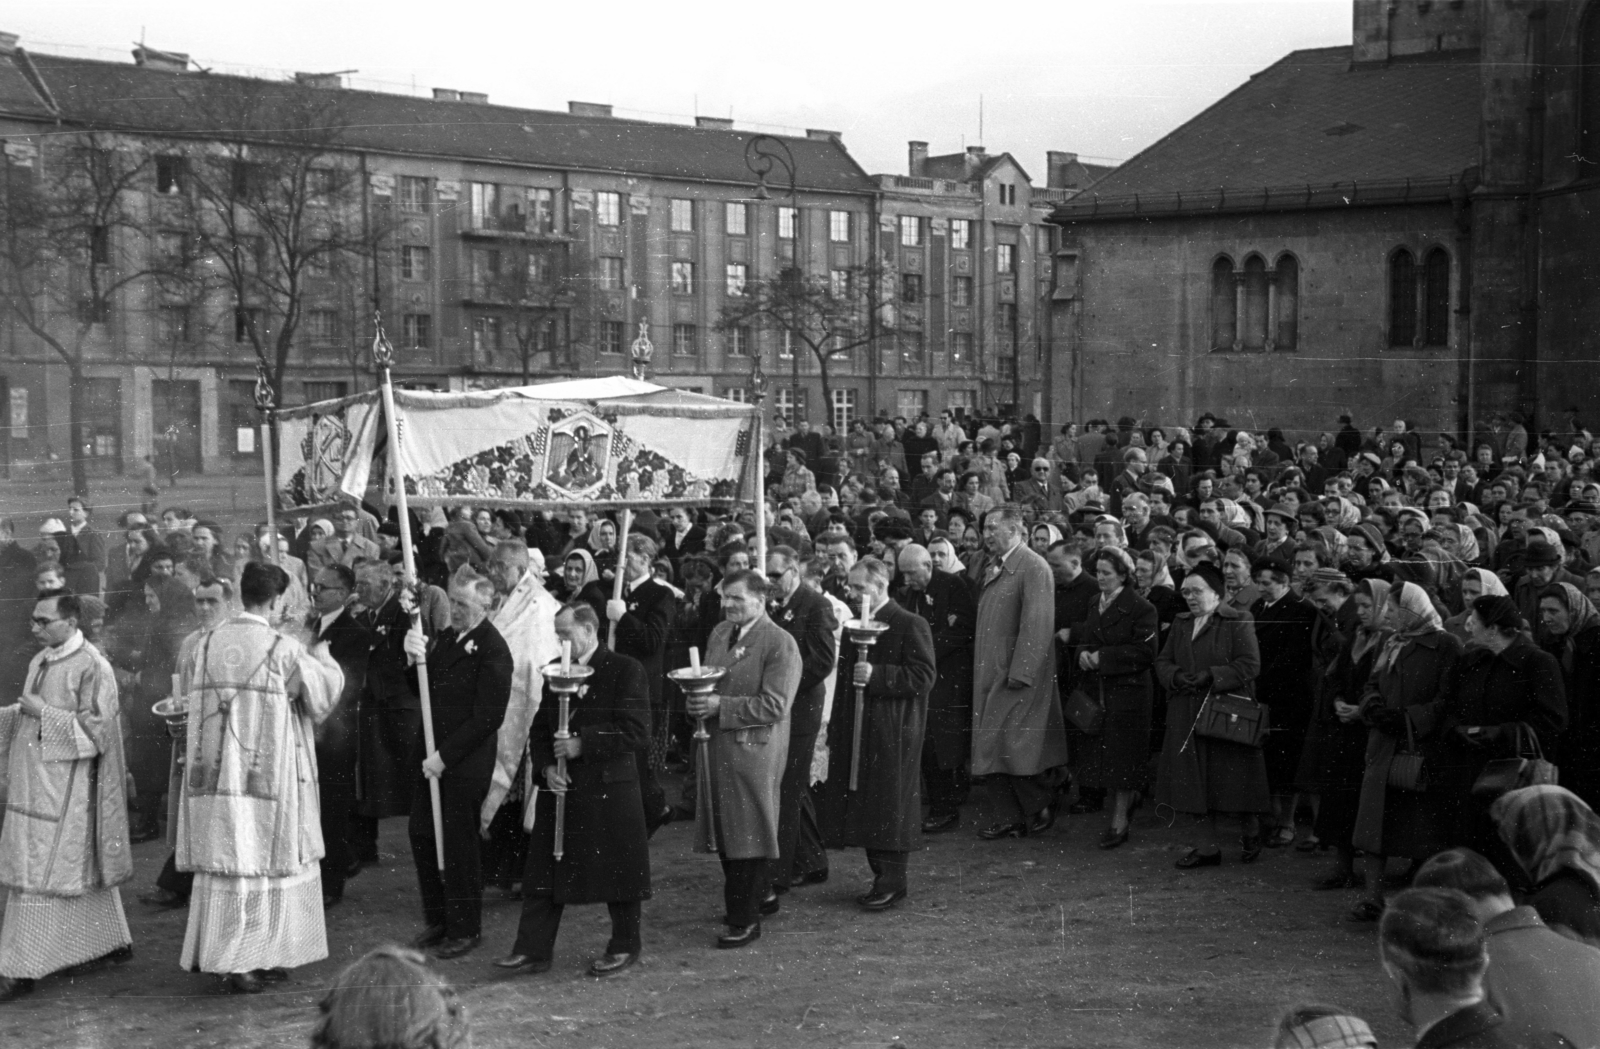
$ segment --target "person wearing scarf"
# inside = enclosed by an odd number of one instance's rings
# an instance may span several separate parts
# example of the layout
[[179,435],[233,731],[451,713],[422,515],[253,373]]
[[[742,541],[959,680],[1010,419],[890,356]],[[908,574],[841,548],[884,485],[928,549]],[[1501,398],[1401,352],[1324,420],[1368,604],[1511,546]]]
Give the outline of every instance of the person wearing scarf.
[[1542,649],[1558,659],[1567,696],[1568,728],[1555,743],[1552,758],[1560,769],[1561,783],[1591,805],[1600,803],[1600,631],[1600,610],[1576,587],[1569,583],[1552,583],[1540,592],[1535,640]]
[[1506,588],[1498,575],[1489,569],[1474,567],[1464,571],[1461,581],[1461,591],[1464,608],[1462,612],[1445,620],[1444,628],[1467,645],[1471,640],[1466,622],[1471,613],[1470,605],[1480,596],[1509,596]]
[[1554,785],[1537,785],[1510,791],[1494,801],[1489,814],[1499,836],[1534,888],[1523,902],[1533,907],[1548,926],[1593,945],[1600,945],[1600,818],[1589,805],[1567,788]]
[[1431,757],[1430,739],[1440,730],[1443,706],[1463,645],[1445,630],[1429,596],[1416,583],[1399,582],[1389,589],[1379,622],[1390,631],[1376,657],[1366,693],[1361,702],[1361,716],[1369,729],[1366,765],[1352,843],[1365,853],[1361,864],[1367,895],[1349,914],[1350,921],[1375,922],[1383,911],[1381,884],[1386,856],[1404,856],[1418,863],[1455,843],[1447,837],[1450,825],[1444,799],[1436,791],[1410,791],[1388,786],[1391,763],[1397,754],[1409,752],[1413,742]]
[[598,571],[593,555],[587,550],[579,548],[571,551],[563,562],[561,580],[557,587],[555,596],[564,601],[576,601],[585,587],[599,579]]

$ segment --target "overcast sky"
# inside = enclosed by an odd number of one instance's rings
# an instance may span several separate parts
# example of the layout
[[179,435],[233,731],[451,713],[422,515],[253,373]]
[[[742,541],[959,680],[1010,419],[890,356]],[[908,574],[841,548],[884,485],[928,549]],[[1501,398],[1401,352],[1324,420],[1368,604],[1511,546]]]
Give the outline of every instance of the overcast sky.
[[[881,0],[809,0],[803,3],[614,0],[602,4],[335,0],[226,4],[211,0],[51,0],[16,6],[0,17],[0,30],[19,33],[24,47],[43,52],[128,62],[132,42],[187,53],[205,68],[280,77],[292,71],[358,70],[351,86],[408,92],[437,86],[488,92],[493,102],[562,110],[570,99],[612,103],[619,114],[688,123],[695,114],[734,117],[739,126],[783,131],[817,127],[840,130],[851,153],[870,172],[904,172],[907,139],[927,140],[935,155],[982,143],[992,152],[1011,151],[1041,184],[1045,149],[1065,149],[1095,159],[1124,160],[1292,49],[1350,43],[1350,0],[1273,0],[1243,4],[1210,0],[1051,0],[1045,3],[914,4]],[[979,138],[979,95],[983,96],[983,138]]]

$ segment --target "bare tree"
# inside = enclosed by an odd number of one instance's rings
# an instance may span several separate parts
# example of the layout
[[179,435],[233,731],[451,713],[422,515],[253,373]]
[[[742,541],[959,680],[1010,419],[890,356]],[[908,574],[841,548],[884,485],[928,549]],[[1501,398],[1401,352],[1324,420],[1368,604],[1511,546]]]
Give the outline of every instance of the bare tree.
[[[143,198],[154,176],[155,155],[129,139],[91,130],[53,137],[28,166],[4,163],[4,199],[0,211],[0,285],[4,290],[4,307],[26,330],[59,357],[68,370],[71,480],[77,492],[87,490],[86,454],[90,442],[85,415],[85,364],[97,353],[109,353],[114,340],[113,321],[125,323],[161,293],[187,300],[192,293],[189,252],[152,250]],[[158,283],[151,298],[141,296],[149,283]]]
[[483,363],[494,364],[492,356],[501,340],[509,337],[520,367],[522,384],[527,385],[541,356],[548,354],[543,363],[553,369],[571,366],[573,345],[572,315],[580,300],[584,283],[572,275],[566,243],[513,240],[473,249],[471,299],[479,308],[474,331],[475,355],[486,358]]
[[821,275],[809,275],[794,267],[785,268],[776,278],[746,283],[742,294],[728,296],[716,326],[727,334],[743,329],[778,331],[789,340],[792,353],[803,347],[817,363],[824,405],[832,405],[831,364],[849,359],[856,350],[874,345],[879,337],[892,337],[900,330],[897,293],[892,276],[880,264],[866,264]]

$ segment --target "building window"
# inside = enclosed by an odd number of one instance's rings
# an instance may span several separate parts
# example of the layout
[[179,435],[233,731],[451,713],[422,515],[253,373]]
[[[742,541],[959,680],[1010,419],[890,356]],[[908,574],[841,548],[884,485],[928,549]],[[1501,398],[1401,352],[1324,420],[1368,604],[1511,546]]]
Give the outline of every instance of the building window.
[[798,211],[795,207],[779,206],[777,213],[779,238],[791,240],[796,238],[798,226]]
[[262,329],[262,311],[258,308],[236,307],[234,311],[235,328],[234,337],[235,343],[246,343],[252,341],[252,334],[258,335],[264,338],[266,334]]
[[1268,276],[1265,261],[1258,255],[1253,255],[1246,259],[1244,270],[1244,308],[1242,322],[1242,345],[1245,350],[1258,351],[1266,349],[1269,306]]
[[833,210],[829,212],[829,221],[830,241],[836,243],[849,243],[850,238],[851,217],[849,211]]
[[1005,335],[1014,334],[1017,330],[1017,307],[1015,303],[998,303],[996,314],[996,323],[998,332]]
[[494,317],[475,317],[473,321],[472,338],[474,355],[478,358],[492,359],[500,347],[500,326],[499,319]]
[[912,423],[924,416],[927,411],[928,399],[928,390],[902,390],[897,391],[897,414]]
[[675,355],[692,357],[698,355],[696,325],[690,324],[674,324],[672,329],[673,337],[673,351]]
[[223,447],[231,446],[231,453],[235,455],[255,455],[257,448],[257,429],[259,414],[254,403],[254,380],[228,380],[229,398],[227,424],[231,432],[223,435],[227,439]]
[[159,307],[157,315],[158,327],[158,338],[163,345],[182,345],[190,342],[190,310],[188,306],[179,304],[170,304]]
[[176,155],[157,155],[156,160],[156,192],[162,195],[175,196],[184,192],[186,177],[184,158]]
[[694,232],[694,218],[693,201],[685,199],[671,199],[670,204],[670,229],[674,232]]
[[189,242],[186,234],[181,232],[162,231],[156,234],[155,243],[155,260],[160,268],[170,270],[184,268],[189,263]]
[[1237,304],[1235,292],[1234,269],[1231,259],[1220,256],[1212,265],[1211,314],[1212,339],[1211,344],[1213,350],[1232,350],[1237,332]]
[[973,336],[966,332],[950,332],[949,337],[949,346],[950,364],[952,368],[964,368],[969,367],[972,361]]
[[960,276],[952,277],[951,294],[951,305],[958,307],[966,307],[971,305],[973,300],[973,278]]
[[335,342],[338,336],[338,312],[331,309],[312,309],[306,313],[306,330],[308,338],[314,343],[327,344]]
[[619,355],[623,353],[624,331],[624,324],[619,321],[602,321],[600,328],[600,350],[601,354]]
[[596,195],[596,222],[602,226],[615,227],[620,225],[621,207],[620,193],[609,191],[598,191]]
[[339,184],[339,174],[335,169],[316,167],[308,170],[306,177],[306,188],[310,201],[319,204],[328,204],[337,191]]
[[431,248],[407,245],[401,248],[401,277],[406,280],[425,281],[429,279],[431,256]]
[[792,423],[807,417],[807,389],[784,386],[773,389],[775,412]]
[[1276,298],[1274,340],[1274,350],[1291,351],[1297,349],[1298,325],[1299,270],[1297,260],[1291,255],[1285,254],[1280,256],[1275,266],[1274,283]]
[[750,327],[740,325],[732,330],[728,344],[729,355],[739,357],[749,357],[750,353],[752,335]]
[[551,233],[556,231],[555,191],[547,188],[529,188],[527,192],[529,215],[528,231],[540,233]]
[[832,269],[829,274],[829,292],[832,297],[839,300],[845,300],[849,298],[850,292],[850,274],[848,270],[840,269]]
[[619,257],[603,256],[599,258],[599,279],[600,287],[604,290],[621,290],[623,286],[623,259]]
[[1391,254],[1389,268],[1390,299],[1389,320],[1389,345],[1393,347],[1411,346],[1415,343],[1417,322],[1416,285],[1416,268],[1413,256],[1406,249],[1400,249]]
[[725,206],[726,233],[730,236],[742,236],[747,234],[748,228],[748,206],[743,203],[727,202]]
[[728,263],[726,267],[726,295],[741,298],[744,294],[747,281],[748,267],[743,263]]
[[858,390],[853,389],[833,388],[831,392],[832,401],[831,422],[836,434],[846,434],[857,417]]
[[692,294],[694,290],[694,266],[693,262],[675,261],[670,264],[670,288],[673,293],[680,294]]
[[1012,354],[997,355],[995,359],[996,377],[1001,380],[1012,380],[1016,374],[1016,358]]
[[996,245],[996,269],[999,274],[1014,274],[1016,270],[1016,246],[1012,244],[1002,244]]
[[469,184],[470,194],[470,216],[472,229],[488,229],[495,228],[499,210],[499,187],[494,183],[474,182]]
[[971,220],[965,219],[952,219],[950,223],[950,247],[955,250],[965,250],[970,248],[971,228]]
[[922,245],[922,226],[921,219],[916,216],[900,216],[899,221],[900,245],[910,247],[916,247]]
[[347,396],[348,384],[341,381],[306,381],[302,383],[303,396],[305,403],[312,403],[343,398]]
[[921,274],[905,273],[901,275],[900,290],[900,300],[906,304],[916,304],[922,301],[923,285],[923,279]]
[[494,297],[501,273],[501,251],[494,249],[477,249],[471,253],[472,274],[472,283],[471,294],[476,298],[485,299]]
[[1423,279],[1424,335],[1424,344],[1428,346],[1445,346],[1449,343],[1450,259],[1444,248],[1435,248],[1428,253],[1425,259]]
[[1015,205],[1016,201],[1016,184],[1002,183],[997,184],[998,196],[998,203],[1004,205]]
[[920,368],[925,362],[926,358],[924,332],[912,330],[900,332],[901,361],[903,365]]
[[425,212],[429,203],[430,179],[425,177],[409,176],[399,176],[399,204],[401,211],[416,212]]
[[947,390],[945,399],[946,407],[954,415],[958,418],[963,418],[972,414],[976,403],[976,395],[974,390]]
[[426,348],[431,346],[432,332],[432,314],[406,314],[403,319],[403,334],[405,345],[411,348]]

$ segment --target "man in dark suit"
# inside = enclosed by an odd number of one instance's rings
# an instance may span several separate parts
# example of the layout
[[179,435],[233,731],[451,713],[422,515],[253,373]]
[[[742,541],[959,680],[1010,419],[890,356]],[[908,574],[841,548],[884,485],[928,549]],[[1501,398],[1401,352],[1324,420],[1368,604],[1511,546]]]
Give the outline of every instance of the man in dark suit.
[[[431,642],[416,625],[405,634],[405,651],[415,664],[426,661],[430,690],[434,750],[429,754],[421,741],[413,753],[420,771],[415,781],[409,831],[427,928],[413,944],[419,949],[433,947],[441,960],[465,955],[481,943],[482,877],[478,819],[495,764],[497,735],[508,704],[515,664],[503,638],[487,617],[495,593],[492,582],[464,565],[453,575],[449,592],[450,628]],[[429,779],[439,782],[445,860],[442,872],[437,862]]]
[[591,582],[580,595],[595,609],[602,622],[615,623],[615,651],[641,662],[649,682],[652,719],[650,745],[638,752],[639,779],[647,827],[651,835],[671,818],[671,810],[655,775],[660,751],[655,742],[665,730],[667,714],[664,697],[664,653],[677,608],[672,591],[652,578],[651,565],[658,551],[655,542],[645,535],[629,535],[623,565],[623,599],[612,599],[610,587]]
[[[566,604],[555,617],[556,635],[571,646],[572,663],[590,666],[594,672],[570,703],[568,740],[554,738],[559,725],[559,697],[547,685],[529,734],[529,760],[546,787],[529,803],[536,808],[523,883],[524,903],[512,953],[494,964],[513,973],[548,971],[565,904],[607,903],[613,931],[605,953],[591,962],[589,974],[606,977],[637,962],[641,947],[641,901],[650,895],[648,844],[635,755],[648,747],[650,726],[649,689],[643,666],[635,659],[607,651],[598,641],[599,620],[587,604]],[[555,797],[566,790],[563,856],[558,864],[554,857]],[[564,775],[556,767],[559,758],[567,759]]]
[[694,523],[691,510],[683,507],[674,507],[668,512],[666,527],[662,529],[661,552],[677,570],[683,557],[705,551],[706,534],[704,528]]
[[326,907],[342,901],[345,881],[362,867],[348,836],[355,805],[359,731],[358,716],[359,698],[363,690],[370,648],[369,633],[348,610],[355,596],[355,573],[344,564],[330,563],[319,571],[311,586],[314,609],[308,621],[313,644],[325,642],[343,672],[343,688],[337,705],[319,728],[315,746],[317,760],[320,815],[325,854],[321,862],[323,896]]
[[[383,560],[363,561],[356,566],[356,592],[362,609],[355,614],[356,621],[367,631],[369,650],[357,717],[358,751],[356,815],[351,818],[350,837],[356,860],[368,865],[380,862],[377,850],[378,821],[385,817],[410,816],[415,768],[410,759],[421,738],[420,701],[404,648],[404,638],[411,625],[411,615],[402,607],[394,567]],[[429,636],[448,626],[448,604],[436,587],[424,586],[422,625]]]
[[969,586],[958,575],[936,572],[927,549],[914,544],[901,551],[898,564],[905,586],[897,599],[903,608],[919,615],[930,624],[938,673],[929,693],[927,723],[921,755],[922,781],[927,792],[928,814],[921,826],[924,834],[951,830],[959,823],[959,806],[967,798],[966,765],[971,749],[972,653],[976,621],[976,604]]
[[[889,599],[890,566],[869,556],[851,568],[848,579],[854,610],[866,602],[873,620],[888,626],[868,652],[869,663],[853,644],[847,644],[838,664],[838,693],[829,725],[830,770],[823,792],[831,810],[842,818],[842,845],[863,848],[875,879],[868,891],[856,898],[863,911],[887,911],[906,895],[909,852],[921,848],[920,767],[929,693],[936,675],[934,645],[927,621]],[[851,773],[857,739],[860,745],[858,782],[852,790]],[[866,689],[858,733],[856,689]]]
[[779,817],[779,858],[771,868],[773,891],[785,892],[793,885],[819,883],[828,877],[828,864],[810,791],[810,775],[815,742],[821,726],[827,676],[834,670],[837,654],[837,622],[827,598],[801,584],[801,558],[794,548],[780,545],[769,551],[767,567],[771,619],[795,638],[802,660],[801,678],[790,712],[790,743],[781,785]]

